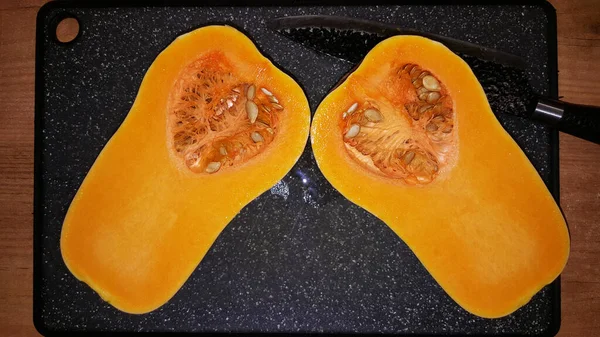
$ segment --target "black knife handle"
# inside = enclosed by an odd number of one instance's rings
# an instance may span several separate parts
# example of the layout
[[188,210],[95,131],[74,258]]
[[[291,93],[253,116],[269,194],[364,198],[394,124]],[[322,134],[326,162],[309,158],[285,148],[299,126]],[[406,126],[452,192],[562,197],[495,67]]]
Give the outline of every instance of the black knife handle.
[[600,107],[569,103],[547,98],[539,98],[538,102],[532,115],[532,118],[542,121],[555,127],[561,131],[592,142],[600,144]]

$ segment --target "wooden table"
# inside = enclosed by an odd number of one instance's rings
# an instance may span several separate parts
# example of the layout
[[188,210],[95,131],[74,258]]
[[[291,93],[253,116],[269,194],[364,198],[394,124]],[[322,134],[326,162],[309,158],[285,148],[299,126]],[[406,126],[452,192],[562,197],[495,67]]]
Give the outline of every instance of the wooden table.
[[[35,19],[38,9],[45,0],[0,0],[0,334],[4,336],[38,336],[32,322],[32,234],[33,153]],[[561,205],[570,227],[572,242],[571,256],[562,278],[562,328],[558,336],[600,336],[600,173],[600,147],[561,133],[560,138],[560,159]],[[586,104],[600,105],[600,0],[553,0],[558,16],[559,91],[565,100]]]

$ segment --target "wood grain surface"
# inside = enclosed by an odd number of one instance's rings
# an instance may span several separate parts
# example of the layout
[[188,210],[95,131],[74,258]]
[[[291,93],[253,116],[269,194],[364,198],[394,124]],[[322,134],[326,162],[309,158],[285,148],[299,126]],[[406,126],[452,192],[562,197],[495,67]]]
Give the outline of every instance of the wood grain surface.
[[[35,18],[39,7],[46,1],[38,0],[0,0],[0,336],[39,336],[32,324],[32,236],[33,153]],[[559,336],[600,336],[600,173],[600,146],[567,135],[560,134],[560,149],[561,205],[570,227],[572,248],[569,262],[562,276],[562,326]],[[565,100],[585,104],[600,105],[600,0],[552,0],[558,15],[559,91]]]

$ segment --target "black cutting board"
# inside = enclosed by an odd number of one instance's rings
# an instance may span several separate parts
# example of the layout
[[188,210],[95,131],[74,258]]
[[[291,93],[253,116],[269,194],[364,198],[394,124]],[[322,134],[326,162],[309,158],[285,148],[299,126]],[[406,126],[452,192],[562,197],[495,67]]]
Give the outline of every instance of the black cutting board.
[[[301,5],[234,7],[222,1],[216,6],[193,7],[182,4],[167,6],[93,6],[82,3],[50,3],[40,10],[37,23],[35,151],[34,323],[44,335],[83,332],[125,333],[130,332],[339,333],[419,335],[431,334],[454,335],[555,335],[560,325],[560,289],[559,280],[544,288],[526,305],[508,317],[492,320],[473,316],[454,303],[435,282],[405,244],[384,223],[340,195],[321,175],[308,146],[297,164],[281,182],[249,204],[225,229],[198,267],[176,296],[158,310],[144,315],[126,315],[104,302],[86,285],[73,278],[61,259],[59,241],[62,222],[72,199],[96,157],[127,114],[145,72],[159,52],[180,34],[210,23],[227,23],[244,31],[270,59],[296,79],[305,90],[313,111],[328,91],[353,66],[339,60],[311,51],[265,29],[265,19],[284,15],[331,14],[373,19],[457,38],[521,55],[527,60],[532,86],[542,94],[557,96],[556,21],[554,9],[547,3],[496,5],[385,4],[351,7]],[[557,133],[527,120],[498,114],[500,121],[529,157],[556,198],[558,190]],[[72,43],[62,44],[54,36],[57,22],[65,16],[76,17],[82,31]]]

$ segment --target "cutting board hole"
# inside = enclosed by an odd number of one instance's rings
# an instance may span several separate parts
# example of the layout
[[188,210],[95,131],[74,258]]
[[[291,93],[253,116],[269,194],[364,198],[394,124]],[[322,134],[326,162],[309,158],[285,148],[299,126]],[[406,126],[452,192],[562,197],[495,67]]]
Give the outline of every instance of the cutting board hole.
[[59,42],[64,43],[68,43],[73,41],[79,34],[80,28],[78,20],[72,17],[66,17],[59,22],[56,27],[56,37]]

